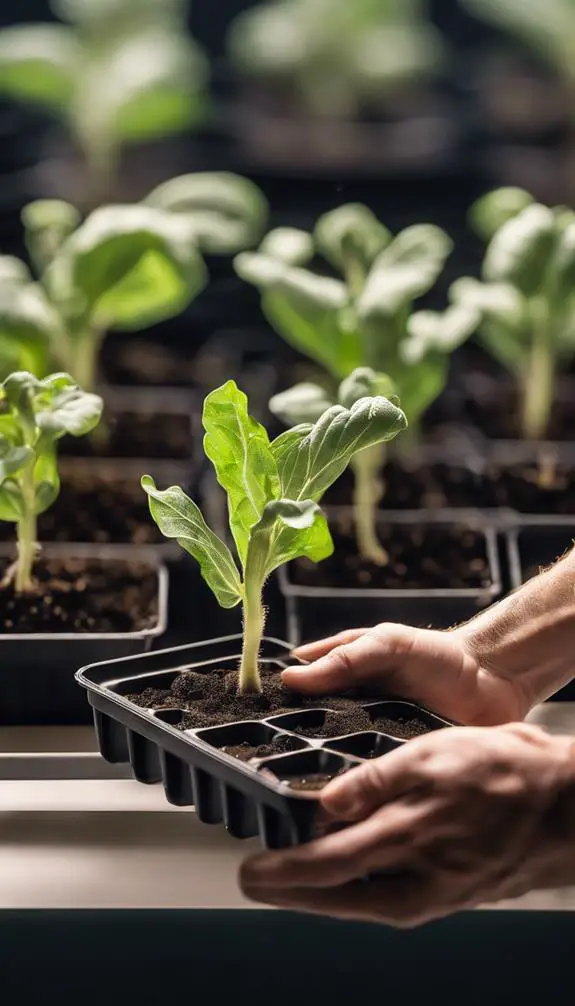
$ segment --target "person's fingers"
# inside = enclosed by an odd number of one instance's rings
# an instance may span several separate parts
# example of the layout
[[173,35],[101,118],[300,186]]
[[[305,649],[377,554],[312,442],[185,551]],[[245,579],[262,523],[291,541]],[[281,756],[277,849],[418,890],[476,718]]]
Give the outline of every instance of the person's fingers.
[[299,659],[310,661],[314,661],[328,653],[337,646],[352,642],[363,635],[368,631],[367,627],[363,628],[352,628],[344,630],[332,636],[298,646],[292,650],[292,655]]
[[404,745],[379,758],[368,761],[333,780],[321,791],[320,798],[323,809],[330,815],[340,820],[351,821],[363,819],[384,805],[406,794],[422,780],[419,771],[418,745],[416,740],[408,745]]
[[275,890],[299,887],[321,888],[338,886],[376,871],[405,869],[414,867],[414,847],[410,839],[416,832],[422,816],[418,808],[399,803],[387,809],[385,818],[376,815],[344,830],[329,834],[308,844],[276,852],[267,852],[251,858],[243,864],[240,875],[242,888],[247,891],[255,888]]
[[326,654],[307,666],[288,668],[282,674],[283,681],[291,689],[306,694],[314,694],[332,691],[344,690],[355,684],[364,683],[374,678],[378,678],[393,666],[393,662],[400,652],[406,652],[414,630],[405,626],[391,624],[378,626],[367,630],[350,642],[337,645]]
[[244,892],[253,901],[287,909],[325,915],[348,920],[383,923],[400,928],[410,928],[450,913],[454,907],[443,903],[433,884],[420,874],[405,874],[397,876],[371,878],[367,881],[354,881],[336,888],[312,889],[304,887],[273,889],[264,891],[256,888]]
[[247,860],[242,866],[240,874],[242,889],[247,890],[255,887],[272,889],[303,885],[315,887],[340,885],[365,874],[369,868],[369,852],[377,844],[378,826],[373,819],[355,827],[333,833],[304,845],[276,852],[263,853]]

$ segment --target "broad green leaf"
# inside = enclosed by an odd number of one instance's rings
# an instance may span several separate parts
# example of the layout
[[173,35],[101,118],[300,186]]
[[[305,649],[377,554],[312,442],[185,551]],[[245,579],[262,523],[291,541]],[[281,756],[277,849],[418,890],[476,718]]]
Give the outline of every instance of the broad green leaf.
[[2,484],[8,479],[26,467],[33,457],[34,453],[31,447],[24,445],[16,445],[0,435],[0,484]]
[[341,383],[338,393],[339,404],[349,409],[360,399],[370,397],[382,397],[388,399],[395,405],[400,405],[396,387],[390,376],[375,371],[371,368],[366,367],[357,369]]
[[443,230],[432,225],[416,225],[401,232],[375,260],[358,304],[359,318],[373,338],[377,338],[378,326],[387,322],[408,304],[429,291],[438,278],[452,249],[452,242]]
[[352,260],[356,260],[366,273],[376,258],[390,243],[392,239],[391,233],[377,218],[368,207],[362,204],[350,203],[342,206],[320,217],[315,227],[314,236],[318,249],[334,267],[346,273]]
[[552,308],[562,308],[567,300],[571,298],[575,289],[575,223],[571,223],[562,231],[557,240],[557,245],[550,264],[547,293],[551,300]]
[[500,319],[511,325],[521,326],[524,322],[526,307],[526,300],[517,289],[510,283],[484,283],[473,278],[463,277],[453,283],[449,292],[449,297],[452,303],[464,306],[471,310],[476,310],[486,317]]
[[325,388],[311,382],[302,382],[285,391],[273,396],[269,403],[269,407],[271,412],[289,426],[301,423],[313,423],[329,408],[334,404],[334,398],[328,394]]
[[37,398],[37,423],[39,428],[46,433],[54,437],[59,437],[66,434],[76,437],[85,435],[93,430],[100,420],[103,407],[103,400],[97,395],[83,391],[75,386],[59,391],[54,394],[42,392]]
[[504,224],[518,215],[528,206],[532,204],[534,200],[530,193],[523,189],[516,187],[504,187],[484,195],[472,205],[469,215],[472,228],[484,239],[489,241]]
[[140,483],[148,496],[151,515],[165,537],[175,539],[181,547],[194,557],[200,566],[201,574],[223,608],[233,608],[242,601],[242,586],[237,568],[229,549],[209,528],[196,504],[176,485],[164,490],[158,490],[150,475],[144,475]]
[[31,258],[39,273],[43,273],[59,250],[62,244],[80,224],[81,217],[77,209],[69,203],[55,199],[42,199],[30,203],[24,207],[21,216],[26,235],[26,245]]
[[259,522],[253,529],[249,545],[246,564],[246,582],[264,582],[271,572],[286,562],[299,557],[305,557],[316,563],[333,553],[333,544],[326,519],[316,502],[309,500],[296,501],[281,499],[267,504]]
[[527,296],[531,296],[541,289],[544,283],[551,256],[557,240],[557,234],[553,210],[539,204],[533,204],[503,225],[493,238],[487,250],[483,266],[483,277],[487,282],[510,283]]
[[186,220],[201,250],[211,254],[229,254],[256,245],[266,227],[269,211],[268,204],[260,189],[247,179],[229,172],[197,173],[176,177],[162,184],[149,195],[146,201],[150,205],[172,213],[182,215]]
[[60,320],[41,288],[35,284],[17,285],[8,282],[4,284],[0,281],[0,365],[3,369],[6,360],[16,365],[16,369],[25,369],[40,375],[45,373],[50,344],[59,337],[61,326]]
[[[0,389],[2,397],[7,404],[19,414],[19,419],[24,423],[28,436],[35,428],[34,397],[40,386],[39,380],[30,373],[23,371],[11,373],[2,383]],[[14,421],[10,418],[10,423],[14,429]]]
[[448,376],[449,356],[442,352],[430,352],[421,363],[407,364],[397,376],[397,383],[401,390],[401,405],[410,427],[416,428],[419,421],[426,411],[438,397],[446,386]]
[[76,290],[83,298],[83,310],[91,315],[95,327],[135,330],[179,314],[202,289],[206,281],[206,268],[183,221],[175,216],[144,205],[103,207],[91,214],[84,223],[65,243],[46,276],[49,291],[56,302],[71,303]]
[[17,522],[21,519],[23,512],[23,504],[21,494],[18,486],[16,482],[9,479],[0,485],[0,521]]
[[334,376],[341,379],[362,362],[362,348],[356,333],[346,324],[345,309],[348,303],[348,295],[345,285],[337,280],[287,265],[269,255],[242,253],[233,262],[239,276],[263,290],[262,309],[269,322],[278,334],[297,349],[326,368]]
[[228,382],[208,395],[204,402],[203,423],[206,433],[204,440],[204,451],[214,466],[219,483],[227,493],[230,526],[240,559],[244,564],[251,530],[260,520],[266,504],[280,494],[279,475],[266,430],[248,414],[248,405],[246,395],[239,390],[233,380]]
[[312,258],[314,254],[314,244],[313,237],[309,232],[290,227],[279,227],[267,233],[259,248],[260,253],[279,260],[289,265],[300,266],[307,264]]
[[91,75],[86,75],[75,112],[80,131],[84,122],[87,136],[103,137],[107,140],[139,142],[152,140],[196,126],[205,116],[207,110],[203,95],[208,77],[208,65],[204,55],[187,34],[143,25],[128,36],[118,38],[115,45],[108,44],[102,51],[99,62],[93,66]]
[[309,499],[319,501],[324,493],[346,468],[354,454],[363,449],[392,439],[408,425],[403,411],[384,397],[359,399],[349,410],[339,405],[331,407],[313,426],[303,425],[281,436],[271,443],[278,466],[283,497],[294,500]]
[[13,256],[5,255],[0,255],[0,292],[5,284],[16,285],[25,285],[33,282],[32,276],[27,266],[19,259]]
[[400,352],[402,359],[409,364],[416,364],[422,361],[428,353],[436,351],[448,355],[470,338],[477,329],[481,321],[481,312],[464,303],[455,303],[443,312],[429,311],[415,312],[409,319],[407,325],[408,337],[401,342]]
[[60,488],[60,481],[57,464],[57,458],[53,440],[44,437],[37,451],[37,459],[34,467],[35,511],[37,515],[46,511],[55,501],[59,494]]
[[22,101],[44,106],[57,111],[65,109],[72,98],[75,79],[82,65],[82,51],[73,31],[61,25],[40,24],[7,27],[0,32],[0,92]]

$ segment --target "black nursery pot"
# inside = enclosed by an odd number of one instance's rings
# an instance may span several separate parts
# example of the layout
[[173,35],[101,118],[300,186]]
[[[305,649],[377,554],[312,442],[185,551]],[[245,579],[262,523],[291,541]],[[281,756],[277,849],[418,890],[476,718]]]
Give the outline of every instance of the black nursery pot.
[[[167,628],[168,588],[168,572],[155,550],[129,546],[49,545],[42,548],[42,557],[46,559],[109,561],[142,564],[155,574],[157,585],[157,619],[155,625],[135,631],[121,632],[97,632],[11,633],[4,631],[0,636],[0,726],[47,725],[78,725],[91,722],[85,703],[74,682],[74,674],[78,667],[95,658],[103,660],[145,652]],[[0,556],[13,557],[14,547],[0,546]]]
[[[162,782],[168,802],[178,806],[195,806],[198,819],[207,824],[223,824],[235,838],[259,837],[268,848],[279,848],[307,841],[316,836],[317,799],[320,783],[366,760],[389,752],[403,741],[378,729],[378,723],[397,723],[399,733],[404,722],[417,718],[424,732],[443,728],[451,724],[411,704],[395,701],[358,700],[358,705],[367,711],[374,729],[346,736],[330,735],[314,739],[297,733],[303,722],[317,727],[326,717],[329,700],[323,699],[319,707],[200,729],[178,730],[185,712],[178,708],[142,708],[125,697],[151,688],[168,689],[181,672],[191,670],[207,674],[218,669],[236,669],[240,658],[241,636],[236,635],[88,666],[78,672],[75,679],[86,690],[93,711],[100,752],[109,763],[130,763],[136,780],[148,784]],[[243,761],[222,749],[243,745],[257,747],[280,740],[290,753]],[[289,662],[289,647],[284,641],[268,638],[262,642],[261,665],[282,670]]]
[[156,458],[160,461],[172,461],[186,464],[191,476],[200,471],[202,456],[193,452],[198,440],[195,435],[198,431],[201,406],[195,392],[189,389],[154,387],[136,388],[107,386],[98,389],[104,401],[102,424],[91,435],[81,438],[66,437],[61,442],[61,455],[85,458],[143,459]]
[[[474,562],[481,563],[482,574],[474,586],[432,588],[395,586],[391,588],[382,588],[349,586],[342,582],[341,586],[305,585],[299,580],[295,562],[279,569],[279,584],[286,603],[288,636],[293,645],[333,634],[345,628],[374,624],[385,621],[399,622],[424,627],[448,628],[470,618],[500,595],[502,588],[496,529],[482,514],[472,511],[455,511],[446,510],[433,512],[417,511],[405,512],[381,511],[377,519],[383,542],[385,533],[391,543],[396,535],[420,534],[435,551],[426,560],[422,546],[422,570],[428,560],[438,569],[447,559],[443,552],[442,538],[449,542],[454,529],[457,535],[450,544],[456,551],[458,535],[473,537]],[[347,508],[329,508],[325,509],[331,529],[341,513],[351,520],[351,511]],[[326,561],[314,568],[314,577],[320,582]],[[336,541],[335,557],[340,552]],[[446,568],[447,583],[450,574]]]

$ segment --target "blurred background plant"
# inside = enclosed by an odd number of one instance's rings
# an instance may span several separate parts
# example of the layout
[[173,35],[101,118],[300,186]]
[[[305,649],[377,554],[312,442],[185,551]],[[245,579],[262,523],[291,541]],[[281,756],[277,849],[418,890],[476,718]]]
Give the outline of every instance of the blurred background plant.
[[241,74],[268,84],[277,85],[309,111],[317,115],[342,117],[355,115],[393,99],[404,85],[424,80],[437,73],[445,56],[445,44],[438,30],[429,22],[426,0],[286,0],[274,0],[241,13],[231,26],[228,39],[229,53],[234,64]]
[[148,142],[193,128],[206,118],[209,68],[206,56],[186,31],[187,0],[51,0],[52,11],[66,23],[15,25],[0,31],[0,93],[46,109],[64,124],[75,147],[82,153],[85,164],[82,204],[86,209],[113,198],[123,144]]

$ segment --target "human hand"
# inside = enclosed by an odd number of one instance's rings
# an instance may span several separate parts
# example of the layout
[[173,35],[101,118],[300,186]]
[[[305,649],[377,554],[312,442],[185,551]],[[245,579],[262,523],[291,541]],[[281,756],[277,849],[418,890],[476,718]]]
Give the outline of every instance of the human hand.
[[575,883],[575,767],[573,738],[552,738],[537,728],[521,724],[492,728],[450,728],[421,737],[334,780],[321,794],[322,809],[333,819],[350,823],[348,827],[296,848],[259,855],[245,862],[239,878],[243,891],[252,900],[286,908],[350,919],[408,927],[466,908],[520,895],[528,891]]
[[529,709],[529,703],[521,690],[520,679],[508,678],[495,666],[483,666],[474,654],[464,630],[440,631],[421,629],[393,623],[383,623],[372,628],[351,629],[329,638],[297,648],[293,655],[312,663],[308,666],[289,668],[283,672],[283,680],[288,687],[304,694],[329,694],[359,685],[373,684],[379,691],[417,702],[444,717],[461,724],[487,726],[523,719]]

